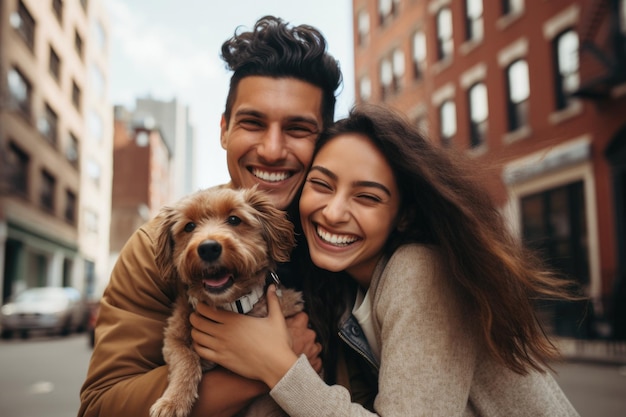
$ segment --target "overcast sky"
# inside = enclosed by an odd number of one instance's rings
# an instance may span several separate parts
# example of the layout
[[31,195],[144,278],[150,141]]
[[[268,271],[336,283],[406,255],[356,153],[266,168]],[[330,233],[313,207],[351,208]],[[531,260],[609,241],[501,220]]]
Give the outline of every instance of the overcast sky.
[[219,144],[219,123],[225,100],[230,73],[226,70],[219,56],[221,44],[234,33],[237,26],[252,27],[258,18],[268,14],[276,15],[293,24],[309,24],[319,28],[328,40],[330,53],[340,62],[344,77],[344,83],[339,98],[336,117],[345,116],[354,100],[354,88],[352,40],[352,0],[318,0],[309,2],[289,0],[233,0],[226,2],[199,0],[104,0],[110,12],[110,96],[112,104],[124,104],[132,110],[136,97],[150,97],[162,100],[170,100],[175,97],[190,107],[193,123],[197,128],[198,148],[197,156],[198,172],[197,186],[201,188],[227,182],[229,178],[225,161],[225,153]]

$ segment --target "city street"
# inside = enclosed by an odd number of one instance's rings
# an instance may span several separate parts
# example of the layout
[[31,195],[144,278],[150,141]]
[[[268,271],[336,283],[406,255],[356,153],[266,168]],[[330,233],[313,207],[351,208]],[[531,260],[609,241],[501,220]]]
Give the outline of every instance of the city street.
[[[35,416],[58,417],[75,417],[79,406],[79,390],[86,373],[91,352],[85,333],[64,338],[52,338],[36,337],[29,340],[14,339],[9,341],[0,341],[0,417],[31,417]],[[620,417],[626,415],[626,367],[586,362],[570,362],[555,366],[558,381],[582,417]]]

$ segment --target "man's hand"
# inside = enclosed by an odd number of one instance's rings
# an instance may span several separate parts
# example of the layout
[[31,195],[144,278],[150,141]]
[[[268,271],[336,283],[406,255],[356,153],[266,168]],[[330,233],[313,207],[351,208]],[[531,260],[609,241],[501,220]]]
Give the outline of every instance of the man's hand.
[[304,354],[306,355],[312,367],[319,373],[322,369],[322,361],[319,355],[321,354],[322,348],[321,344],[316,342],[316,335],[314,331],[308,327],[308,315],[302,312],[286,319],[287,326],[292,342],[292,349],[297,355]]

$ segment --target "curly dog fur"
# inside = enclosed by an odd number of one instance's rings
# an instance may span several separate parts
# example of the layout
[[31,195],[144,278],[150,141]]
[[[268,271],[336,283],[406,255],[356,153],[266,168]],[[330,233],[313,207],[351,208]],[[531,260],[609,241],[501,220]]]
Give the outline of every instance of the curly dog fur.
[[[268,273],[276,267],[276,263],[288,261],[295,242],[293,225],[286,217],[284,212],[275,208],[263,193],[254,189],[236,190],[223,187],[217,187],[195,193],[181,200],[173,206],[163,208],[159,214],[160,230],[157,246],[156,261],[163,279],[178,281],[183,289],[175,302],[173,314],[169,319],[164,334],[164,358],[169,367],[168,386],[163,395],[150,409],[150,417],[185,417],[189,414],[198,395],[197,390],[203,371],[212,368],[214,364],[201,360],[192,348],[191,331],[189,316],[199,301],[214,306],[226,305],[250,293],[253,288],[263,287]],[[281,305],[286,317],[303,310],[301,293],[291,290],[282,290]],[[267,315],[267,307],[263,295],[248,314],[262,316]],[[267,395],[268,400],[258,402],[271,409],[259,411],[259,415],[281,414],[279,409]]]

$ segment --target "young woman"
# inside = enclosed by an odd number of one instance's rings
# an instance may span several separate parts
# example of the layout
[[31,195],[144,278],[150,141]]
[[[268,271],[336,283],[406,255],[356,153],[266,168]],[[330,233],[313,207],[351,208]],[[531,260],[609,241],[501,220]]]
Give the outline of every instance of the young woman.
[[305,357],[294,355],[273,287],[268,291],[270,315],[262,320],[199,306],[191,324],[213,319],[213,325],[193,334],[198,354],[248,378],[261,380],[271,388],[270,395],[290,416],[573,416],[578,415],[546,368],[558,352],[540,327],[532,302],[538,298],[566,297],[566,282],[550,273],[508,233],[505,223],[486,194],[472,179],[475,172],[463,167],[463,161],[425,139],[405,118],[385,107],[367,106],[354,109],[348,118],[338,122],[321,137],[300,197],[300,217],[312,263],[306,302],[325,350],[325,382],[311,367]]

